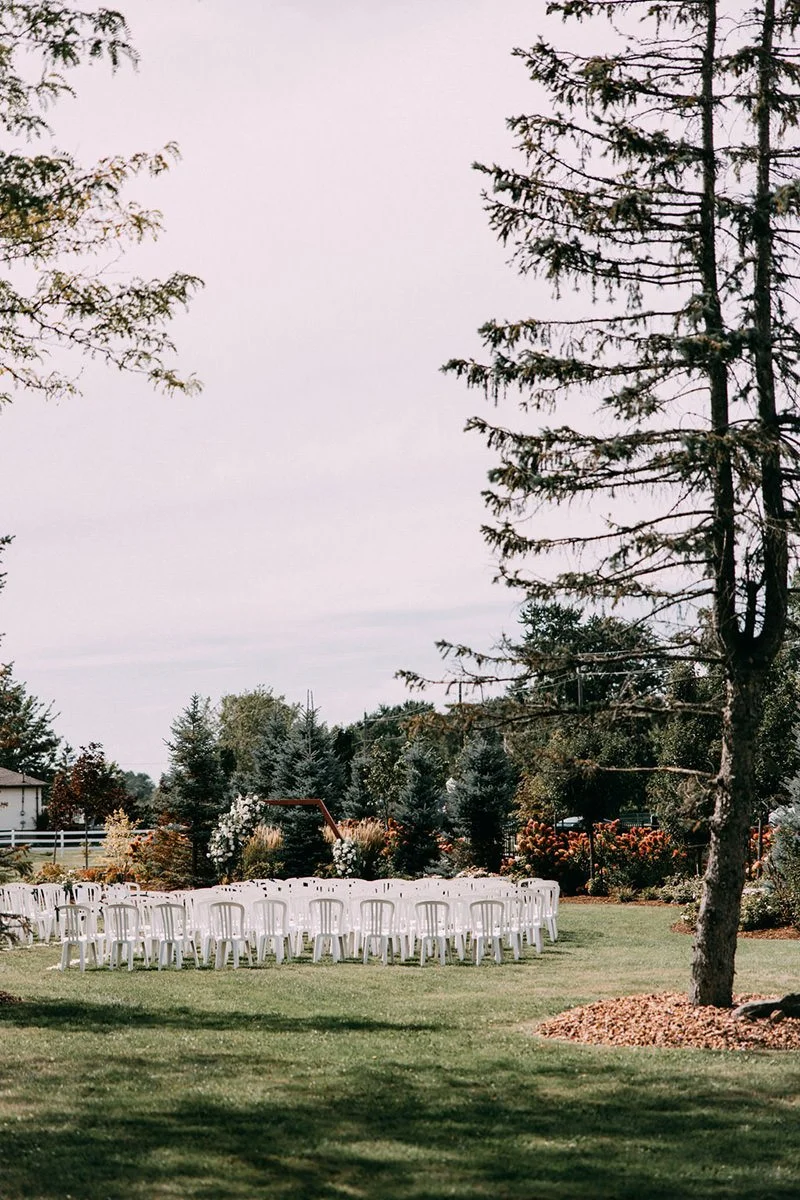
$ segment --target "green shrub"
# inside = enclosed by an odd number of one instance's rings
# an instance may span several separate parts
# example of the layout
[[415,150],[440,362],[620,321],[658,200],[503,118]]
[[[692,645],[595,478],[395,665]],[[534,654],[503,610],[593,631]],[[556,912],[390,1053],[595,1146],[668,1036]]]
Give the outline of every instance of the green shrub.
[[783,906],[786,920],[800,928],[800,806],[795,804],[782,807],[771,814],[770,821],[775,829],[774,838],[766,871],[767,878],[778,902]]
[[697,876],[689,876],[675,875],[666,879],[660,888],[656,889],[656,897],[667,903],[673,904],[688,905],[699,900],[702,889],[702,879]]
[[760,891],[756,893],[744,895],[740,915],[739,928],[743,931],[751,931],[781,927],[787,923],[787,913],[784,905],[775,893],[764,891]]

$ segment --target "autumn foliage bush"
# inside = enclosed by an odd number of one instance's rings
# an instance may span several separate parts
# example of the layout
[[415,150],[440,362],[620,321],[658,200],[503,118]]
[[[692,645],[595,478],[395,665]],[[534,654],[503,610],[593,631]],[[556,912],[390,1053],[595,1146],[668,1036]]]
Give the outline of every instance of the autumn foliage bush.
[[165,823],[158,826],[148,834],[133,841],[131,845],[132,875],[142,887],[168,891],[189,887],[193,884],[192,861],[192,843],[180,826]]
[[595,857],[611,888],[628,887],[639,889],[661,885],[670,875],[684,872],[688,866],[685,849],[673,841],[665,831],[659,829],[641,828],[622,829],[618,821],[598,825],[595,840]]
[[[595,870],[607,887],[639,889],[658,886],[669,876],[678,874],[687,869],[686,852],[663,831],[646,828],[623,829],[618,821],[595,824],[594,829]],[[586,889],[590,876],[590,843],[587,833],[555,831],[552,826],[536,820],[530,820],[517,835],[515,855],[505,861],[504,869],[508,874],[537,876],[557,880],[567,894]]]

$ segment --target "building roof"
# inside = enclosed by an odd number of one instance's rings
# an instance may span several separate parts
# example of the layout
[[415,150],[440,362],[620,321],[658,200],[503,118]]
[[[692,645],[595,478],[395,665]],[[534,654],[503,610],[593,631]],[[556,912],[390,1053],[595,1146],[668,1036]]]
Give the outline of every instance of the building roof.
[[4,768],[0,767],[0,788],[18,788],[22,786],[46,786],[45,782],[35,778],[28,774],[23,774]]

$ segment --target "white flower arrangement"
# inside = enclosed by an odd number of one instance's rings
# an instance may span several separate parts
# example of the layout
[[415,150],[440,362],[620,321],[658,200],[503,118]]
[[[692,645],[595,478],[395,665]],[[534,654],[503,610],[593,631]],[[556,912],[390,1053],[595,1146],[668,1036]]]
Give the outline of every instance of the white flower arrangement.
[[209,843],[208,856],[220,872],[234,861],[255,829],[264,819],[267,807],[259,796],[249,793],[237,795],[228,811],[221,816],[212,834]]
[[335,840],[332,847],[332,851],[334,866],[337,876],[353,878],[360,875],[362,866],[360,849],[355,842],[346,838]]

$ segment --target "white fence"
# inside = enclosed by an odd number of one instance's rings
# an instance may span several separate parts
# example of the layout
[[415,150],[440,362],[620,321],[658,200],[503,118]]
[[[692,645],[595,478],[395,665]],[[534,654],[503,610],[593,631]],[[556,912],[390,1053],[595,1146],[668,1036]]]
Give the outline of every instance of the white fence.
[[[9,847],[14,848],[25,845],[34,850],[62,851],[66,849],[83,847],[87,839],[85,830],[80,829],[52,831],[12,830],[0,830],[0,847]],[[88,842],[90,847],[102,846],[106,837],[105,828],[101,827],[88,829]],[[148,829],[137,829],[132,832],[134,836],[143,836],[152,831]]]

